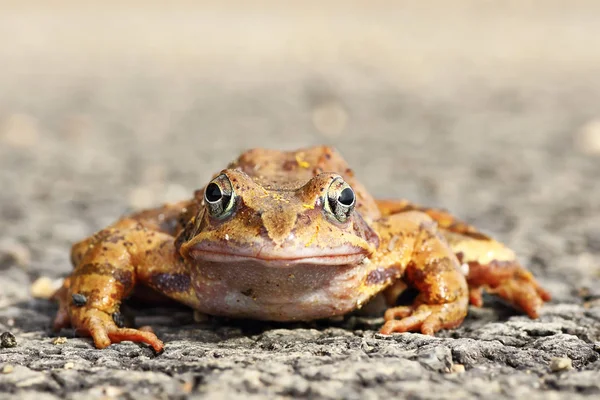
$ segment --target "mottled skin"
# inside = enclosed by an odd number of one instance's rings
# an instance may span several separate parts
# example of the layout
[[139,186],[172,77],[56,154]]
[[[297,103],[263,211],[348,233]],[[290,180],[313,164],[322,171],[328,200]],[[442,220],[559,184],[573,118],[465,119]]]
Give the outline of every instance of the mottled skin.
[[[124,328],[119,307],[136,286],[145,286],[207,314],[278,321],[307,320],[342,315],[360,307],[381,291],[391,307],[386,312],[382,333],[417,331],[430,335],[441,329],[459,326],[467,313],[468,304],[481,305],[481,289],[496,294],[535,319],[542,304],[551,298],[520,265],[511,250],[443,211],[420,207],[405,201],[374,200],[356,179],[346,163],[332,148],[322,146],[291,152],[256,149],[244,153],[190,200],[126,217],[72,247],[73,272],[55,296],[61,304],[53,326],[57,329],[71,325],[80,333],[92,336],[98,349],[125,340],[148,343],[157,351],[163,350],[163,343],[148,329]],[[412,306],[393,307],[397,297],[407,286],[420,292]]]

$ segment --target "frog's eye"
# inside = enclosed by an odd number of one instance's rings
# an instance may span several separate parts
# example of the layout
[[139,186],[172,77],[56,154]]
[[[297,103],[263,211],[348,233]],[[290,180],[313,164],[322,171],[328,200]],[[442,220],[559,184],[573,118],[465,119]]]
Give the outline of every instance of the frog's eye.
[[204,201],[211,216],[217,218],[223,218],[229,216],[233,208],[235,201],[235,194],[231,183],[228,177],[224,174],[217,177],[206,186],[204,193]]
[[356,199],[355,193],[351,187],[341,178],[336,178],[331,184],[327,193],[327,198],[325,202],[325,210],[333,215],[340,222],[345,222],[349,217],[355,207]]

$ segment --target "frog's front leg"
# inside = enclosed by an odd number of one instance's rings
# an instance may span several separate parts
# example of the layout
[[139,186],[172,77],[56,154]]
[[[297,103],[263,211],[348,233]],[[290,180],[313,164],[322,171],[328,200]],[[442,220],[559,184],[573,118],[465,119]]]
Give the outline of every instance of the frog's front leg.
[[375,226],[381,238],[378,254],[372,261],[376,268],[397,269],[403,272],[403,278],[406,283],[418,290],[419,294],[412,306],[395,307],[387,310],[385,314],[386,322],[380,332],[386,334],[417,330],[430,335],[441,329],[457,327],[463,320],[467,313],[469,297],[466,279],[460,270],[460,263],[442,235],[437,231],[437,226],[427,214],[411,211],[381,219]]
[[94,235],[93,239],[85,242],[88,249],[79,256],[73,257],[74,261],[78,261],[71,276],[65,280],[65,286],[56,294],[61,306],[55,320],[55,329],[71,324],[78,333],[91,336],[97,348],[105,348],[111,344],[126,340],[148,343],[159,353],[164,345],[152,332],[123,327],[120,312],[121,302],[130,295],[136,284],[146,284],[169,296],[188,304],[193,305],[194,298],[189,278],[184,264],[177,255],[174,244],[174,238],[167,234],[147,229],[137,221],[124,219],[113,226]]

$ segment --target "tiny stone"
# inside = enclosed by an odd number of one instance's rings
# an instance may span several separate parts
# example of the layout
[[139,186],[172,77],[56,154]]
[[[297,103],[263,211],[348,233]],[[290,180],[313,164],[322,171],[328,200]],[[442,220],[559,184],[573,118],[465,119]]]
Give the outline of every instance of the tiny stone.
[[54,339],[52,343],[55,345],[59,345],[64,344],[67,342],[67,338],[65,337],[58,337]]
[[55,281],[47,277],[42,276],[32,283],[30,290],[32,297],[37,298],[44,299],[48,299],[61,287],[56,285]]
[[67,370],[72,369],[76,366],[75,365],[73,362],[69,362],[65,363],[63,368]]
[[460,374],[465,372],[465,366],[461,364],[453,364],[450,369],[450,372]]
[[123,393],[122,389],[113,386],[109,386],[102,389],[103,394],[104,394],[109,398],[115,398],[122,395]]
[[0,348],[11,348],[17,346],[17,342],[15,336],[10,332],[3,332],[0,336]]
[[569,370],[573,369],[572,362],[571,358],[565,357],[556,357],[551,360],[550,364],[550,368],[552,372],[556,372],[565,370]]
[[9,374],[13,372],[14,368],[12,365],[8,364],[3,367],[2,372],[4,374]]
[[81,294],[76,293],[72,295],[72,300],[74,305],[78,307],[82,307],[83,306],[87,303],[87,297]]

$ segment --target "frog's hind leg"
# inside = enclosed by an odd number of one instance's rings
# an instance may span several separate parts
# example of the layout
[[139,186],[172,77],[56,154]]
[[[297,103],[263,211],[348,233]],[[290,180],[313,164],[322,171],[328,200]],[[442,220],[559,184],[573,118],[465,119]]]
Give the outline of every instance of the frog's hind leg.
[[489,240],[489,236],[485,235],[473,226],[457,218],[445,210],[441,209],[427,207],[410,202],[406,200],[377,200],[376,202],[379,209],[383,216],[388,216],[411,211],[418,211],[426,214],[433,219],[441,230],[457,233],[480,240]]
[[[476,292],[481,297],[481,290],[485,289],[488,293],[497,295],[515,307],[522,310],[531,318],[537,318],[539,315],[539,310],[544,302],[551,300],[551,295],[538,284],[531,273],[527,271],[517,262],[493,262],[486,265],[482,265],[475,262],[469,262],[470,272],[468,278],[471,293]],[[478,303],[482,304],[481,298]]]
[[482,233],[472,226],[456,218],[445,210],[429,208],[414,204],[404,200],[396,201],[381,200],[376,203],[383,215],[391,215],[413,211],[421,211],[430,216],[438,225],[440,230],[463,265],[468,267],[468,278],[470,303],[479,307],[483,305],[482,290],[495,294],[526,313],[532,318],[536,318],[543,303],[550,300],[551,296],[536,281],[530,272],[523,268],[517,260],[514,252],[501,243]]
[[492,239],[476,239],[472,237],[451,232],[444,232],[444,235],[463,264],[468,267],[467,279],[469,286],[471,303],[476,306],[481,306],[483,302],[481,294],[482,290],[497,295],[515,307],[522,310],[532,318],[537,318],[542,304],[551,299],[550,294],[540,286],[531,273],[524,268],[518,261],[513,251],[501,243]]

